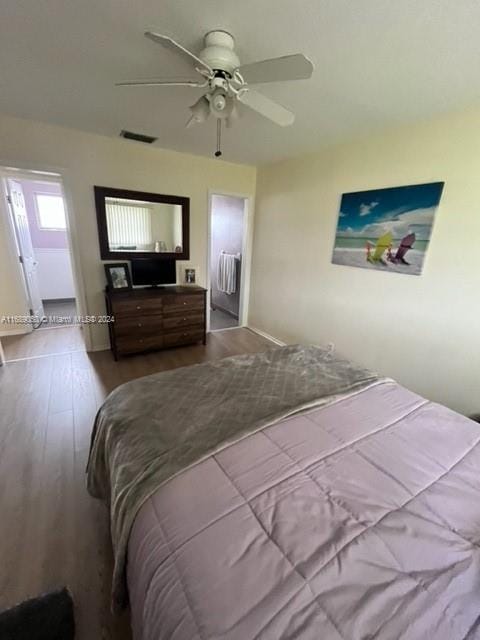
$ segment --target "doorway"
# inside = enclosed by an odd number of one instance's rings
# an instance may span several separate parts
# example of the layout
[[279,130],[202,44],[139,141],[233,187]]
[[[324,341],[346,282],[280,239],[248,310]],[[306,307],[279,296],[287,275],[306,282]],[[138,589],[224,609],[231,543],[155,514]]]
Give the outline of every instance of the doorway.
[[[18,259],[27,314],[26,331],[17,335],[3,338],[6,360],[84,349],[82,329],[78,322],[77,299],[69,237],[65,198],[60,179],[44,178],[39,175],[5,173],[2,180],[4,192],[8,205],[13,253]],[[61,329],[59,333],[51,333]]]
[[210,199],[209,273],[210,293],[209,316],[209,329],[213,331],[236,328],[243,325],[243,314],[244,308],[243,301],[245,286],[245,268],[246,262],[248,203],[248,197],[220,194],[211,194]]

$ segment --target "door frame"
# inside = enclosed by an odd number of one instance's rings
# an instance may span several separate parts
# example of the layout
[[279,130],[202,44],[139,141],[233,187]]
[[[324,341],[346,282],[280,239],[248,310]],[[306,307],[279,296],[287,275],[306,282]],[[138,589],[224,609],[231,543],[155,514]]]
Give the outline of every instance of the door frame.
[[231,327],[236,328],[244,327],[248,325],[248,318],[250,285],[251,265],[253,241],[253,231],[254,199],[252,193],[243,193],[226,191],[221,189],[208,189],[208,212],[207,235],[207,268],[206,272],[207,300],[207,332],[210,332],[211,273],[211,251],[212,229],[212,197],[216,195],[238,198],[244,201],[243,235],[242,242],[242,253],[238,327]]
[[[0,166],[0,182],[1,186],[0,207],[0,215],[6,215],[8,222],[6,226],[8,230],[7,239],[18,280],[18,286],[22,286],[22,292],[25,302],[25,310],[28,311],[28,295],[22,267],[18,259],[17,247],[12,217],[7,198],[7,190],[6,179],[11,179],[48,182],[53,182],[60,185],[65,207],[66,223],[66,233],[71,262],[77,312],[78,316],[87,316],[87,310],[84,280],[81,267],[77,227],[74,208],[69,187],[68,173],[64,170],[57,170],[51,167],[46,170],[31,168],[16,168],[6,165]],[[87,352],[92,349],[92,341],[89,323],[82,325],[82,335]],[[16,333],[29,333],[33,328],[29,325],[25,325],[25,329],[17,331],[0,332],[0,336],[14,335]]]

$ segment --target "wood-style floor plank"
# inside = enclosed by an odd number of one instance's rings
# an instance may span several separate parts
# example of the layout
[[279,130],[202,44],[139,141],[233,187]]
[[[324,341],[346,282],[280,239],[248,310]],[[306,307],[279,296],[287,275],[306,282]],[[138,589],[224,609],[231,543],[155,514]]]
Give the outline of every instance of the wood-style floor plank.
[[[274,345],[244,328],[209,334],[206,346],[198,345],[132,357],[115,362],[110,352],[87,353],[76,349],[64,350],[77,343],[78,327],[38,331],[27,336],[15,336],[14,347],[5,345],[9,356],[28,353],[35,358],[11,362],[0,368],[0,506],[2,517],[0,549],[0,609],[40,593],[66,585],[74,596],[78,640],[131,640],[128,612],[118,618],[110,614],[110,592],[113,561],[109,533],[107,507],[87,494],[85,472],[92,426],[97,411],[107,394],[117,386],[132,379],[157,372],[237,354],[259,352]],[[27,345],[21,345],[21,338],[29,340]],[[58,355],[43,355],[49,351]]]
[[85,349],[81,326],[68,326],[66,327],[40,328],[26,334],[2,337],[1,340],[5,358],[8,361],[45,355],[67,353]]

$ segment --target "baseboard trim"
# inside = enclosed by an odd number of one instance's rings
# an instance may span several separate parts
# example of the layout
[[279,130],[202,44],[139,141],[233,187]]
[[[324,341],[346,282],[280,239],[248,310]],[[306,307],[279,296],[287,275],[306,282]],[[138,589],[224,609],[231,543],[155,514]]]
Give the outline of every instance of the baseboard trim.
[[258,335],[259,335],[264,338],[269,340],[274,343],[280,346],[286,346],[286,343],[263,331],[250,325],[247,325],[247,328]]
[[107,351],[111,350],[111,345],[108,343],[104,345],[92,346],[91,347],[87,349],[87,352]]

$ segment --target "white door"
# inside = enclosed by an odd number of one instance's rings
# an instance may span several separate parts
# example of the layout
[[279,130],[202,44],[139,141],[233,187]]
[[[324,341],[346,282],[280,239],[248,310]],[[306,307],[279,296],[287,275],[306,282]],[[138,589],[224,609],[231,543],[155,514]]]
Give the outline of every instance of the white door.
[[24,273],[31,315],[41,318],[44,314],[43,306],[38,281],[37,270],[38,264],[36,260],[32,243],[24,197],[21,184],[14,180],[8,178],[7,182],[8,194],[8,198],[12,213],[20,260]]

